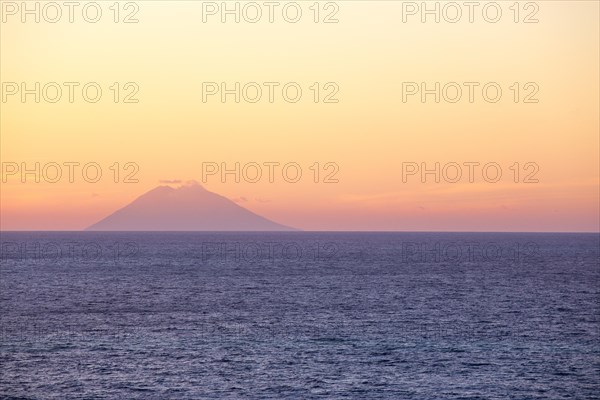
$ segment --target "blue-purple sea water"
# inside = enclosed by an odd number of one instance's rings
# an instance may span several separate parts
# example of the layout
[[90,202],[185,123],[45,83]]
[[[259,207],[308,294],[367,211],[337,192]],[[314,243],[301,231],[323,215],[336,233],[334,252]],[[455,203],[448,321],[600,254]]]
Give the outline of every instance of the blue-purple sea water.
[[180,233],[2,232],[0,276],[0,399],[544,399],[599,399],[600,395],[600,241],[599,234],[408,233]]

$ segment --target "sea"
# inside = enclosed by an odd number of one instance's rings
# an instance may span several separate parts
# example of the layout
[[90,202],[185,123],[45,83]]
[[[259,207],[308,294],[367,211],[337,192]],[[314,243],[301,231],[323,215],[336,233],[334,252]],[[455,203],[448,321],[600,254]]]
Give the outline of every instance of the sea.
[[0,233],[0,399],[600,399],[600,236],[596,233],[422,233],[302,232],[274,233],[90,232],[4,232]]

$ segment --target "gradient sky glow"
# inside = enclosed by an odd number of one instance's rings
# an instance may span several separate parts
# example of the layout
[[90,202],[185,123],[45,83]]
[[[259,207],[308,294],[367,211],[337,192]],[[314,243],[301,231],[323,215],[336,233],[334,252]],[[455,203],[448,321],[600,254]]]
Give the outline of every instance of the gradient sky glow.
[[[2,163],[96,162],[102,166],[103,179],[90,184],[77,175],[73,184],[65,178],[56,183],[21,182],[19,174],[7,178],[0,191],[1,230],[60,230],[83,229],[167,180],[198,181],[209,190],[238,201],[240,205],[282,224],[308,230],[512,231],[599,231],[600,203],[599,3],[595,1],[539,1],[538,24],[515,24],[510,13],[494,25],[478,17],[474,23],[420,23],[418,16],[402,23],[402,1],[341,1],[336,24],[315,24],[308,13],[295,25],[276,17],[276,23],[220,23],[217,15],[202,24],[202,1],[140,1],[137,24],[114,24],[109,13],[99,22],[22,23],[14,16],[0,26],[0,81],[5,82],[98,82],[105,92],[98,104],[85,103],[78,93],[74,103],[21,102],[17,95],[0,104],[0,156]],[[298,82],[304,90],[302,100],[292,105],[278,97],[274,103],[220,102],[217,96],[202,103],[202,82]],[[477,91],[475,101],[421,103],[418,96],[402,103],[402,82],[453,82],[497,82],[503,89],[503,98],[496,104],[484,102]],[[402,163],[496,162],[503,168],[502,180],[489,184],[477,173],[475,182],[424,183],[416,176],[403,183]],[[251,163],[300,163],[304,177],[297,183],[288,183],[277,174],[274,182],[223,182],[215,175],[202,184],[202,162]],[[314,103],[309,88],[314,82],[336,82],[340,89],[337,104]],[[509,87],[514,83],[535,82],[539,87],[538,104],[514,103]],[[139,84],[138,104],[114,103],[109,88],[114,82]],[[109,167],[115,163],[136,162],[138,183],[114,183]],[[537,183],[515,183],[510,168],[516,162],[538,164]],[[311,164],[337,163],[339,183],[314,183]],[[301,2],[306,13],[310,3]]]

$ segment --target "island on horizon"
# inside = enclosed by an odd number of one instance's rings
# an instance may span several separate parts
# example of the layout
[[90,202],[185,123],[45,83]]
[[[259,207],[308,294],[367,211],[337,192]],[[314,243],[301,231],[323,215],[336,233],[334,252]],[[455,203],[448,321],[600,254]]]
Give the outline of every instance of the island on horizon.
[[87,231],[299,231],[297,229],[277,223],[252,212],[240,206],[227,198],[207,190],[199,184],[194,182],[175,188],[168,186],[159,186],[145,193],[132,202],[85,229]]

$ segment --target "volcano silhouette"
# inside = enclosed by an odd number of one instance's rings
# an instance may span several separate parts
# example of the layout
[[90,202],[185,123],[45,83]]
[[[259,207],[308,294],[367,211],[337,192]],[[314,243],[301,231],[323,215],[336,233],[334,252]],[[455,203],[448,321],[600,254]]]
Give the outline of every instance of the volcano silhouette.
[[85,229],[92,231],[292,231],[296,229],[276,223],[258,215],[238,205],[229,199],[204,189],[201,185],[195,183],[176,188],[165,186],[160,186],[142,195],[131,203],[96,223]]

